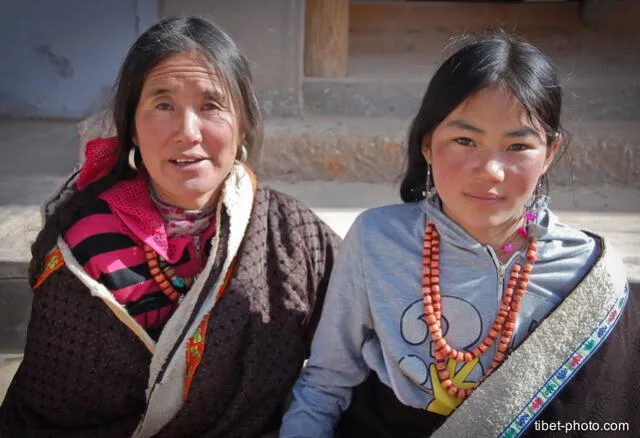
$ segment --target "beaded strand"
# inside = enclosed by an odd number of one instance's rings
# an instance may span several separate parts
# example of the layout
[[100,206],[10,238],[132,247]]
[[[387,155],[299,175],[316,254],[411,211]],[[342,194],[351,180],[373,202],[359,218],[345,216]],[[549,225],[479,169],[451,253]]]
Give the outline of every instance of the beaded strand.
[[425,320],[435,345],[436,371],[441,384],[450,396],[465,400],[474,389],[465,389],[457,387],[452,381],[446,366],[447,357],[457,363],[468,363],[481,357],[499,338],[499,342],[490,367],[474,388],[493,372],[506,358],[508,348],[512,339],[522,299],[525,293],[536,256],[537,244],[536,239],[530,239],[526,255],[527,262],[523,269],[518,262],[514,265],[496,317],[493,324],[486,337],[472,351],[460,351],[450,346],[442,334],[441,325],[441,297],[439,261],[440,237],[432,221],[428,221],[424,236],[423,249],[423,265],[422,288]]
[[155,251],[149,246],[145,244],[143,248],[151,276],[158,285],[163,293],[172,301],[177,302],[184,296],[176,290],[174,286],[181,288],[189,288],[193,283],[193,278],[189,277],[177,277],[174,268],[170,266],[160,259]]

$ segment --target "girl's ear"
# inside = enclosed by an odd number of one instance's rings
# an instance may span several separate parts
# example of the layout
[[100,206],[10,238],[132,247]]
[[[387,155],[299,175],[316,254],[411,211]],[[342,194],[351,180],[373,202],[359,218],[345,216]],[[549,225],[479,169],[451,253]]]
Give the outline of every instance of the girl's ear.
[[432,154],[431,145],[430,140],[431,142],[431,138],[429,135],[425,135],[422,141],[421,148],[422,155],[429,164],[431,163]]
[[554,158],[556,153],[558,150],[562,140],[562,135],[558,133],[557,137],[547,149],[545,161],[542,174],[546,173]]

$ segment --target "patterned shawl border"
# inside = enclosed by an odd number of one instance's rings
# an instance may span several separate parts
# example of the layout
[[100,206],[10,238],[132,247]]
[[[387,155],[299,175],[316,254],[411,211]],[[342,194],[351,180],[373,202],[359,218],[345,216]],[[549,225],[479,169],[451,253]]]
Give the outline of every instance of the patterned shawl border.
[[499,436],[506,438],[512,438],[520,436],[532,423],[535,419],[571,379],[574,375],[598,349],[608,337],[617,323],[628,298],[629,288],[628,283],[625,288],[625,295],[619,299],[599,325],[591,334],[567,359],[545,383],[528,403],[516,416]]

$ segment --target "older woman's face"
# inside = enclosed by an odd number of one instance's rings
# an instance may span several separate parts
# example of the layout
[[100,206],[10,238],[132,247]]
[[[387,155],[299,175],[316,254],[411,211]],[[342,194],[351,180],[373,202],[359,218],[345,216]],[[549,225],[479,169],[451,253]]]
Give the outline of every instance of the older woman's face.
[[221,79],[203,56],[194,51],[181,53],[168,58],[153,68],[145,80],[135,115],[135,143],[139,146],[144,164],[150,176],[153,187],[161,200],[169,204],[187,209],[199,209],[212,204],[217,200],[224,180],[232,168],[240,141],[237,118]]

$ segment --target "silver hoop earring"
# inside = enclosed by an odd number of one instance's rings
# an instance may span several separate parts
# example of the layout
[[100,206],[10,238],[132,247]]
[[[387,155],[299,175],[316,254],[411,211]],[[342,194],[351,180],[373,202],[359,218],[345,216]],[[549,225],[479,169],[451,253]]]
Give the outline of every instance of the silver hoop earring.
[[246,162],[248,158],[248,151],[246,145],[248,143],[244,142],[240,145],[239,155],[241,156],[237,157],[238,161],[242,162]]
[[132,170],[137,171],[138,169],[135,160],[136,147],[132,147],[129,152],[128,157],[128,162],[129,166]]

